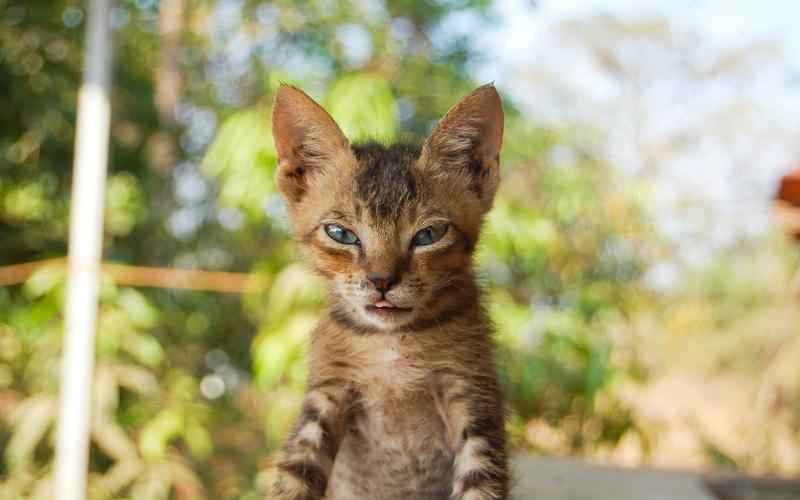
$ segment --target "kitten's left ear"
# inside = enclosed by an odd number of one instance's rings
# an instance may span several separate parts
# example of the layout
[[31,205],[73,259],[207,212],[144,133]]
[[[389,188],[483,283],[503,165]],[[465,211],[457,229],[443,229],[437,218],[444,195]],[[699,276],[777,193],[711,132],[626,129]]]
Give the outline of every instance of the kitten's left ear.
[[492,83],[478,88],[450,109],[437,125],[424,146],[424,168],[433,170],[437,174],[458,177],[472,191],[478,196],[488,211],[499,183],[499,155],[502,144],[504,116],[500,97]]

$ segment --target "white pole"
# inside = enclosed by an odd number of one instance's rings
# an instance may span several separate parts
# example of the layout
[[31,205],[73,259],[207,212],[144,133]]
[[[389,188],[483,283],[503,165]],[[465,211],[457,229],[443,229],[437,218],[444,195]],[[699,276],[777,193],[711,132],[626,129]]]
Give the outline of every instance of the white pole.
[[89,0],[88,5],[88,23],[85,42],[83,82],[79,92],[70,216],[68,270],[61,378],[60,402],[55,464],[54,497],[60,500],[84,500],[86,496],[91,402],[100,265],[105,183],[109,141],[111,40],[109,25],[111,0]]

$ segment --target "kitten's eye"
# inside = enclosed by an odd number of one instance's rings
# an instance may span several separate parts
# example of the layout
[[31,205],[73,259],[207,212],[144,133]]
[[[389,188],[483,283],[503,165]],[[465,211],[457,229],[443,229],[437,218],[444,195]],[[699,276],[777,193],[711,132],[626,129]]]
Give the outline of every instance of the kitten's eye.
[[355,233],[336,224],[326,224],[324,227],[326,233],[330,238],[339,243],[349,245],[355,245],[360,244],[360,240]]
[[444,223],[430,226],[423,229],[416,233],[412,240],[412,246],[424,246],[432,244],[440,240],[446,233],[450,224]]

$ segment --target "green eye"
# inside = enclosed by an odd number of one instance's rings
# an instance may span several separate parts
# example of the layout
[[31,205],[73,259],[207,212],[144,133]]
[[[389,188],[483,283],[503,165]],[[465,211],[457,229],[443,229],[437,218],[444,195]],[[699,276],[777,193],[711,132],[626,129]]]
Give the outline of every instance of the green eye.
[[412,246],[426,246],[434,243],[440,240],[446,233],[450,224],[444,223],[442,224],[433,225],[423,229],[416,233],[412,240]]
[[326,233],[330,238],[339,243],[349,245],[357,245],[361,243],[355,233],[336,224],[326,224],[324,227]]

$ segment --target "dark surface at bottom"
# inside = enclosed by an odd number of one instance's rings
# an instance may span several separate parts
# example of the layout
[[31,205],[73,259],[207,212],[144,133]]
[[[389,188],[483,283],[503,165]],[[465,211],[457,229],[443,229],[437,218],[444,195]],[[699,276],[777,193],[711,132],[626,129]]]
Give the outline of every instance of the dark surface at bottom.
[[707,488],[720,500],[800,500],[800,481],[795,481],[771,479],[753,479],[740,477],[732,478],[720,478],[706,479]]
[[546,458],[530,456],[517,456],[514,461],[514,476],[513,500],[800,500],[800,481],[756,478],[739,475],[706,475],[699,472],[619,467],[568,459]]

